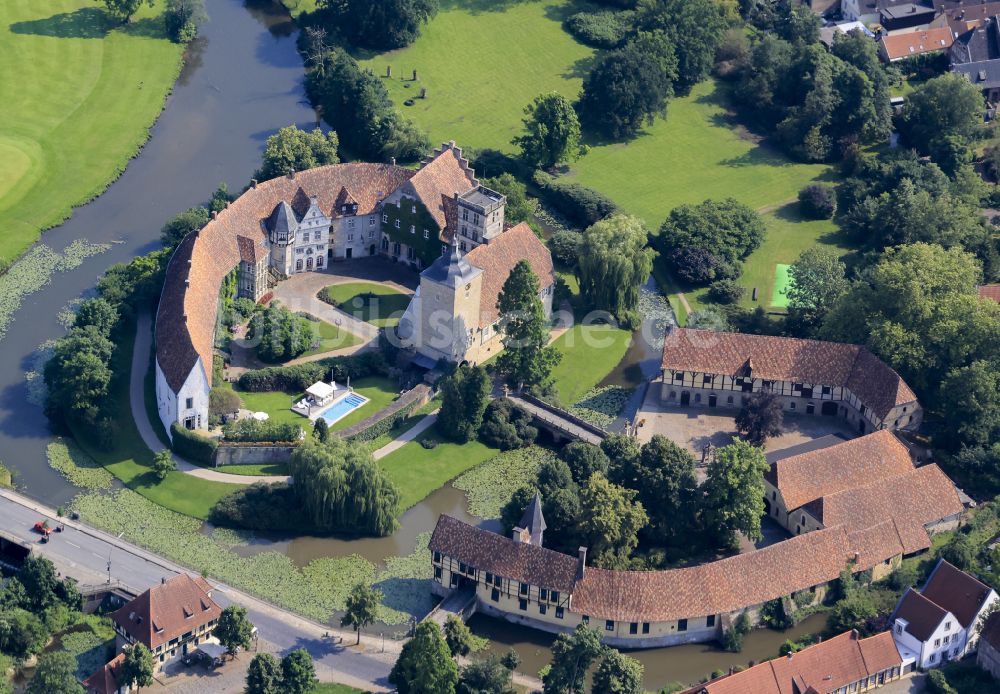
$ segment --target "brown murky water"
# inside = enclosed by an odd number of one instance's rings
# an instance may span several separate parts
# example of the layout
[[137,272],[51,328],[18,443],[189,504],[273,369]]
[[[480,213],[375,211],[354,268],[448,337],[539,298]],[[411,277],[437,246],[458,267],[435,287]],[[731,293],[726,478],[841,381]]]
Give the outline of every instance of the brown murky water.
[[[693,685],[717,670],[727,670],[732,667],[743,666],[777,656],[781,645],[786,639],[796,639],[807,634],[822,632],[826,628],[827,615],[813,615],[792,628],[783,632],[760,628],[745,637],[742,653],[730,653],[719,649],[714,643],[694,644],[665,648],[630,651],[629,655],[639,660],[644,665],[646,690],[654,690],[675,682]],[[550,646],[556,636],[550,634],[481,615],[473,615],[468,624],[476,634],[490,639],[489,649],[501,655],[512,647],[518,652],[522,661],[518,671],[535,676],[551,659]]]

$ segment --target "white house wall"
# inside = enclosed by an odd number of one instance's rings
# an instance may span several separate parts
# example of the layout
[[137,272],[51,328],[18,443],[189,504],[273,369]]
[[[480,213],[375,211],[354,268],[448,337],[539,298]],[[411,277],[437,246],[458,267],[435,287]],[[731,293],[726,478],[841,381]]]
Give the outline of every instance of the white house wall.
[[[210,388],[204,366],[200,357],[177,394],[172,391],[158,363],[156,365],[156,394],[158,411],[160,419],[169,435],[172,424],[176,422],[183,426],[186,419],[194,418],[195,428],[205,429],[208,427],[209,395]],[[190,398],[190,407],[187,405]]]

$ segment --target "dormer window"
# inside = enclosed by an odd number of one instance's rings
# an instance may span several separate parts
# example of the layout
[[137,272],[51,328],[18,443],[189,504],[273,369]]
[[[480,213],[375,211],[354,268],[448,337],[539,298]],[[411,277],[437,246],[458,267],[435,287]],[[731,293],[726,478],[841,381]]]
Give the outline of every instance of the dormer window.
[[416,214],[417,210],[416,206],[415,204],[411,206],[411,213]]

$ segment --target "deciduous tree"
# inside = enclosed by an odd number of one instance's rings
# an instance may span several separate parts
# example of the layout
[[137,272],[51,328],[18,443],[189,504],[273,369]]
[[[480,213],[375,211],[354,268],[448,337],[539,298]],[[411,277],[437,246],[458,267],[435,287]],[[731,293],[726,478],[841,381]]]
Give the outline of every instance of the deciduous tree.
[[258,653],[251,661],[248,668],[246,679],[246,694],[282,694],[282,677],[281,664],[275,656],[269,653]]
[[900,132],[907,144],[924,154],[930,153],[939,139],[950,136],[958,136],[967,142],[973,135],[977,126],[982,123],[984,104],[982,93],[978,87],[970,83],[962,74],[947,73],[931,79],[918,86],[907,98],[899,125]]
[[533,166],[547,167],[574,161],[583,153],[584,149],[580,141],[581,136],[579,119],[568,99],[556,92],[538,95],[524,110],[525,116],[523,120],[524,134],[514,138],[512,143],[520,148],[522,157]]
[[584,694],[587,674],[592,664],[606,650],[601,641],[600,632],[581,623],[577,626],[572,634],[559,634],[551,648],[552,658],[549,670],[543,677],[543,694]]
[[600,474],[594,474],[580,492],[581,515],[577,526],[582,542],[590,549],[593,565],[609,569],[626,569],[633,550],[638,546],[638,533],[647,525],[648,517],[642,504],[636,500],[637,492],[613,484]]
[[601,662],[594,675],[593,684],[593,691],[605,694],[642,694],[645,690],[643,683],[644,667],[639,661],[632,657],[625,655],[614,649],[608,648],[605,652]]
[[389,50],[407,46],[418,37],[422,24],[435,15],[438,9],[438,0],[322,0],[322,5],[333,11],[333,17],[341,30],[359,45],[378,50]]
[[647,511],[650,523],[648,531],[656,537],[657,543],[675,546],[691,541],[692,531],[696,529],[694,521],[697,511],[698,483],[695,468],[695,460],[689,452],[663,436],[655,435],[641,450],[626,486],[637,491],[639,501]]
[[774,438],[782,433],[783,413],[781,404],[776,396],[767,392],[757,392],[751,394],[742,406],[735,419],[737,430],[747,442],[755,446],[763,446],[768,438]]
[[641,0],[638,4],[638,25],[645,30],[662,30],[666,33],[676,52],[677,66],[677,85],[679,93],[687,93],[691,87],[709,76],[715,61],[716,51],[728,25],[723,5],[716,0]]
[[481,650],[487,645],[487,640],[474,635],[462,619],[455,615],[450,615],[446,621],[443,631],[444,637],[452,656],[466,656]]
[[121,23],[128,23],[136,12],[145,4],[152,7],[154,0],[100,0],[107,10],[108,14],[114,19]]
[[696,248],[706,251],[730,264],[744,259],[764,242],[767,226],[756,211],[732,198],[721,200],[707,200],[697,205],[681,205],[674,208],[661,226],[660,234],[668,251],[684,248]]
[[255,174],[257,179],[264,181],[281,176],[327,164],[334,164],[339,162],[337,151],[339,144],[337,133],[332,131],[324,134],[318,127],[311,132],[302,130],[293,124],[281,129],[267,139],[263,156],[261,168]]
[[164,20],[166,30],[171,39],[179,43],[186,43],[194,39],[197,35],[199,26],[202,22],[206,21],[208,17],[204,7],[204,0],[167,0],[165,5]]
[[405,644],[389,676],[389,682],[395,686],[400,694],[455,694],[458,678],[458,670],[439,627],[436,623],[424,621],[418,625],[413,638]]
[[581,295],[591,308],[609,312],[620,320],[636,322],[634,314],[638,306],[639,288],[647,281],[652,268],[653,251],[647,247],[648,230],[640,219],[629,215],[617,214],[589,226],[583,234],[578,251],[576,274],[579,280]]
[[76,660],[68,651],[55,651],[41,656],[32,678],[29,682],[26,690],[27,694],[84,694],[85,690],[76,677]]
[[360,643],[360,630],[375,622],[378,617],[378,608],[384,596],[381,590],[376,589],[365,583],[358,583],[351,590],[347,597],[344,615],[341,620],[341,627],[349,626],[355,629],[357,636],[356,644]]
[[305,694],[313,689],[317,682],[312,656],[302,647],[291,652],[282,658],[281,664],[282,674],[282,694]]
[[789,268],[790,281],[787,290],[789,310],[794,319],[804,326],[804,330],[811,332],[817,328],[831,308],[849,288],[849,283],[846,278],[846,266],[840,261],[836,252],[831,249],[815,246],[803,252]]
[[609,461],[607,457],[599,447],[582,441],[573,441],[563,447],[559,455],[567,464],[572,474],[573,480],[578,484],[586,483],[595,472],[607,477],[608,473]]
[[763,476],[768,467],[762,450],[744,441],[737,441],[718,450],[707,468],[707,479],[702,487],[704,494],[703,514],[706,526],[712,529],[720,545],[732,544],[735,540],[734,533],[741,532],[753,541],[761,538],[761,518],[764,513],[764,485]]
[[154,455],[153,468],[153,472],[157,479],[161,481],[165,480],[169,473],[175,471],[177,467],[170,450],[165,449],[158,452]]
[[119,679],[120,683],[133,686],[138,690],[143,687],[151,686],[153,682],[153,674],[154,666],[152,654],[146,646],[137,642],[123,649],[125,656],[121,668]]
[[515,694],[514,690],[511,685],[511,670],[507,669],[503,661],[494,654],[490,653],[484,657],[474,660],[462,668],[457,689],[457,694]]
[[250,620],[246,609],[238,605],[231,605],[222,610],[213,634],[226,649],[230,656],[235,655],[241,648],[245,650],[250,647],[253,637],[254,626]]
[[468,442],[474,438],[482,424],[485,411],[489,403],[493,383],[484,367],[462,365],[440,382],[441,406],[438,416],[438,426],[445,434],[459,442]]
[[504,195],[506,199],[504,214],[505,221],[514,224],[533,220],[538,208],[538,202],[535,198],[528,196],[527,186],[508,172],[492,178],[485,178],[480,181],[483,185]]

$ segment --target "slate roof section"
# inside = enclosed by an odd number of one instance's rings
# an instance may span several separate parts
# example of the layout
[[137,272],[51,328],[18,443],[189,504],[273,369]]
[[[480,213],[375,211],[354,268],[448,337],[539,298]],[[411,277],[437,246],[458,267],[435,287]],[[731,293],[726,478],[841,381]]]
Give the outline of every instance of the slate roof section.
[[882,419],[894,406],[916,402],[916,396],[897,373],[862,346],[820,341],[681,328],[673,328],[665,338],[661,367],[668,370],[688,371],[731,376],[742,375],[748,362],[752,364],[752,373],[755,378],[821,385],[847,387]]
[[906,632],[923,642],[930,638],[936,629],[947,616],[947,611],[922,595],[911,586],[901,599],[892,617],[893,623],[897,618],[907,620]]
[[522,222],[512,227],[490,241],[471,250],[465,256],[466,260],[474,266],[482,269],[484,273],[481,291],[480,308],[481,322],[480,327],[494,324],[499,317],[497,305],[499,295],[510,273],[519,261],[527,260],[539,281],[540,289],[544,289],[554,284],[553,264],[551,254],[543,242],[536,236],[527,223]]
[[479,570],[493,573],[503,577],[565,592],[572,592],[578,568],[578,559],[552,550],[525,543],[515,543],[512,539],[462,522],[448,515],[441,515],[430,540],[430,549],[467,564]]
[[941,558],[922,589],[922,595],[953,614],[965,629],[969,628],[982,608],[991,590],[987,585]]
[[525,510],[518,526],[532,533],[538,532],[542,532],[547,529],[542,510],[542,503],[540,494],[537,491],[531,502]]
[[753,552],[695,566],[661,571],[612,571],[588,566],[583,579],[578,581],[572,596],[572,607],[574,611],[606,619],[625,621],[665,621],[727,613],[764,602],[824,583],[838,576],[845,566],[851,551],[846,534],[842,528],[831,528],[801,535]]
[[[1000,303],[1000,284],[989,284],[985,285],[978,286],[978,293],[980,298],[989,299]],[[1000,79],[1000,74],[998,74],[998,79]]]
[[890,61],[918,55],[948,50],[953,42],[953,35],[951,29],[947,27],[931,28],[924,31],[902,32],[883,36],[880,40],[882,49]]
[[473,267],[459,248],[454,239],[449,245],[448,252],[436,258],[432,264],[422,272],[421,276],[431,281],[456,289],[468,283],[483,272],[480,268]]
[[951,64],[981,62],[1000,58],[1000,48],[997,41],[995,18],[992,18],[978,27],[962,32],[955,40],[950,50]]
[[992,646],[996,650],[1000,651],[1000,612],[995,612],[986,619],[983,629],[980,634],[981,639]]
[[203,578],[180,574],[160,584],[153,586],[113,613],[110,618],[136,641],[141,643],[151,650],[209,622],[218,619],[221,609],[210,596],[211,587]]
[[238,235],[254,238],[265,235],[261,222],[272,214],[279,202],[315,196],[320,209],[330,217],[337,217],[334,198],[346,186],[358,203],[358,215],[365,215],[376,211],[379,201],[414,176],[414,171],[393,165],[362,163],[347,163],[321,167],[260,183],[248,190],[197,233],[190,234],[177,248],[168,266],[156,320],[156,358],[173,392],[178,392],[200,357],[210,386],[212,378],[211,368],[219,289],[224,278],[240,259]]
[[756,665],[741,672],[726,676],[688,689],[682,694],[807,694],[812,692],[823,693],[837,690],[886,670],[902,666],[902,659],[889,631],[862,639],[856,631],[850,631],[813,645],[793,654]]
[[111,660],[84,680],[82,684],[88,694],[114,694],[122,686],[118,679],[125,657],[124,653],[120,653]]
[[824,448],[781,459],[770,466],[764,477],[778,489],[789,512],[826,495],[912,472],[914,468],[908,450],[890,430],[881,430],[864,436]]
[[906,474],[896,476],[887,482],[878,480],[864,486],[843,490],[806,504],[803,509],[827,527],[842,526],[850,533],[873,527],[891,518],[895,523],[906,554],[910,554],[930,547],[925,525],[960,514],[964,508],[958,493],[950,479],[935,464],[917,468]]

